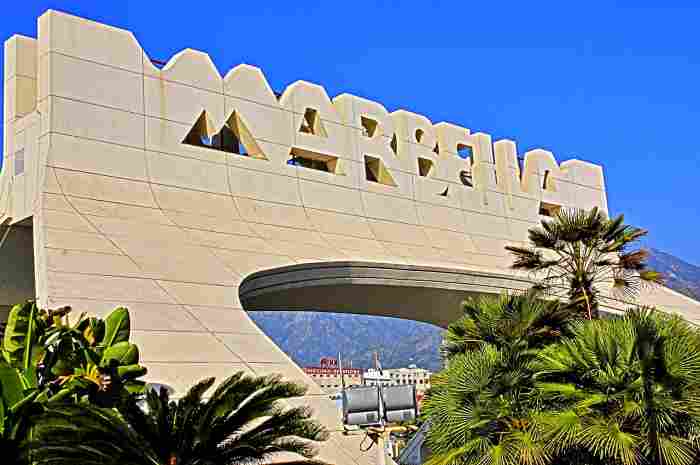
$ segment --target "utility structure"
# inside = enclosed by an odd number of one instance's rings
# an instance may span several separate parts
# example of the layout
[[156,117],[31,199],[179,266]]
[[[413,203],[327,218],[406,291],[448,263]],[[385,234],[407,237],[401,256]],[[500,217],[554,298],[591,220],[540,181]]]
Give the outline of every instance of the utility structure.
[[[504,245],[525,243],[528,229],[559,208],[608,209],[602,167],[576,159],[558,163],[551,151],[528,150],[520,168],[516,143],[449,123],[434,123],[423,115],[405,110],[389,111],[380,103],[346,93],[330,98],[322,86],[299,80],[276,94],[260,69],[243,63],[221,74],[207,54],[187,48],[163,63],[155,65],[132,32],[55,11],[47,11],[38,20],[36,37],[12,36],[5,44],[4,78],[3,165],[0,181],[0,236],[10,229],[0,251],[0,306],[8,306],[33,297],[45,309],[69,305],[77,310],[104,314],[119,304],[130,308],[133,334],[152,381],[171,385],[176,395],[205,375],[221,378],[238,369],[257,374],[278,373],[310,385],[308,396],[298,401],[312,406],[333,434],[321,447],[319,459],[340,465],[362,465],[371,460],[343,430],[335,404],[246,316],[246,310],[294,309],[362,313],[414,319],[443,326],[460,316],[460,303],[466,295],[493,294],[530,287],[528,276],[513,273]],[[664,288],[642,294],[642,301],[696,319],[700,313],[698,303]],[[627,304],[603,298],[604,309],[617,312]],[[233,30],[228,31],[232,43],[246,44]],[[435,67],[436,72],[451,72],[449,67]],[[470,95],[460,93],[466,107]],[[463,59],[456,50],[453,62]]]
[[[399,423],[415,421],[418,415],[418,408],[415,385],[382,386],[382,385],[359,387],[346,389],[344,381],[342,381],[343,421],[344,425],[359,427],[377,446],[377,465],[385,465],[386,459],[386,445],[392,433],[409,431],[410,427],[396,424]],[[382,371],[376,351],[374,357],[376,370]],[[341,380],[343,379],[341,361]]]

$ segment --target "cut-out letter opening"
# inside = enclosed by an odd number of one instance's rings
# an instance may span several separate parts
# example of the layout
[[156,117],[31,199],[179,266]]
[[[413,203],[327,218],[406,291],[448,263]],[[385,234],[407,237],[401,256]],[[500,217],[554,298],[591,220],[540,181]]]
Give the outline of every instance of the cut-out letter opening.
[[393,178],[380,159],[372,156],[365,155],[364,159],[365,161],[365,166],[366,178],[368,181],[395,187],[397,186]]
[[363,136],[370,138],[374,138],[378,133],[378,122],[370,118],[361,115],[361,122],[363,129]]
[[299,132],[322,137],[327,137],[327,133],[320,117],[317,110],[311,108],[307,108],[304,114]]
[[424,158],[419,157],[418,160],[418,167],[419,175],[422,177],[428,177],[431,172],[433,167],[433,163],[432,160]]
[[247,128],[235,111],[220,130],[213,134],[213,129],[206,115],[206,111],[202,113],[192,128],[183,141],[184,144],[206,148],[244,156],[249,156],[254,158],[267,159],[264,155]]
[[473,179],[471,170],[461,170],[459,176],[462,183],[462,184],[468,187],[473,187]]
[[554,192],[556,191],[555,184],[552,174],[550,170],[546,170],[544,173],[542,185],[543,190],[547,191]]
[[470,158],[472,159],[472,165],[473,163],[473,152],[471,147],[464,144],[458,144],[457,147],[457,152],[459,157],[463,159]]
[[301,167],[330,173],[339,174],[338,170],[339,166],[337,157],[321,154],[314,152],[296,148],[292,148],[290,154],[290,158],[287,162],[288,164]]

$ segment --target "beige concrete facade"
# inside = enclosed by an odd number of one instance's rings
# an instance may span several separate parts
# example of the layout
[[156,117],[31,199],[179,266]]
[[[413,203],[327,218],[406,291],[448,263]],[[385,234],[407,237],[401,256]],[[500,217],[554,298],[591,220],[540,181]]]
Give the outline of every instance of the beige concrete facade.
[[[187,49],[173,56],[163,68],[155,66],[130,32],[50,10],[39,18],[37,38],[14,36],[5,43],[4,84],[4,160],[0,186],[0,220],[3,226],[32,233],[31,247],[2,247],[1,258],[22,272],[3,274],[1,306],[35,296],[43,306],[69,305],[98,314],[124,304],[132,310],[135,337],[152,380],[169,384],[180,393],[196,379],[213,375],[222,377],[239,368],[257,374],[276,372],[308,383],[308,377],[247,318],[238,286],[255,272],[272,272],[281,267],[339,263],[382,263],[385,269],[413,269],[400,285],[418,295],[431,284],[421,280],[435,268],[470,277],[469,289],[440,284],[456,301],[469,292],[494,292],[492,277],[514,278],[504,245],[525,242],[527,229],[558,207],[607,208],[602,167],[574,159],[559,164],[548,150],[530,150],[519,165],[515,143],[447,123],[434,124],[424,116],[403,110],[388,112],[380,103],[346,94],[331,99],[320,85],[299,81],[276,96],[259,68],[242,64],[222,76],[205,53]],[[360,438],[335,435],[324,446],[322,458],[337,464],[360,464],[372,460],[359,451]],[[696,319],[700,313],[698,303],[661,288],[643,299]],[[333,430],[340,430],[337,409],[312,382],[310,396],[304,399]],[[397,282],[383,275],[381,285],[355,278],[348,281],[355,296],[376,295]],[[443,308],[425,305],[417,319],[444,324]],[[402,316],[399,306],[386,304],[379,313]],[[25,264],[33,262],[34,281],[30,287]],[[227,138],[225,150],[207,147]],[[277,304],[293,306],[294,295]],[[247,156],[230,153],[234,145]],[[371,307],[354,310],[375,314]]]

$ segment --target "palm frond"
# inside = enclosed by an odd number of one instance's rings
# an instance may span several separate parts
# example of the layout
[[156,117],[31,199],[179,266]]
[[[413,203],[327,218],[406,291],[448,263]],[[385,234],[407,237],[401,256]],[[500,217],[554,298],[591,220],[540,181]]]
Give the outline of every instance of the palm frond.
[[34,434],[35,440],[30,444],[32,461],[37,464],[67,465],[77,463],[83,463],[93,465],[114,465],[127,463],[134,465],[158,465],[158,458],[148,443],[138,434],[112,409],[103,409],[89,405],[54,404],[38,417]]
[[515,260],[511,268],[518,269],[522,269],[531,270],[539,268],[543,260],[543,257],[541,253],[535,250],[527,248],[515,246],[506,246],[506,250],[510,251],[515,256]]
[[665,284],[666,277],[663,273],[653,270],[644,270],[639,273],[639,277],[643,283],[647,283],[655,285],[661,285]]
[[599,294],[612,286],[617,297],[632,300],[639,296],[642,283],[661,283],[663,278],[648,268],[648,252],[644,249],[629,251],[631,245],[647,234],[645,230],[625,224],[623,215],[608,220],[605,213],[595,207],[588,211],[581,209],[562,209],[551,219],[543,220],[541,224],[529,230],[529,246],[505,246],[513,257],[512,269],[530,270],[538,281],[535,285],[557,296],[568,294],[571,303],[589,318],[597,318],[599,311]]
[[588,448],[590,452],[602,460],[609,460],[626,465],[637,465],[638,453],[637,449],[639,441],[639,437],[633,434],[623,431],[619,424],[600,418],[595,418],[590,424],[582,429],[579,441]]
[[639,272],[645,270],[647,266],[646,262],[649,256],[649,252],[645,249],[640,249],[638,250],[632,251],[620,254],[618,264],[622,269],[629,270]]
[[661,460],[661,463],[669,465],[689,465],[697,463],[698,453],[689,440],[685,439],[670,437],[661,437],[658,442],[658,456]]
[[35,441],[30,447],[32,458],[39,465],[65,465],[77,463],[92,465],[162,465],[176,460],[179,465],[195,465],[205,463],[249,464],[275,460],[281,453],[299,456],[293,463],[321,463],[312,459],[317,452],[316,444],[327,439],[327,430],[313,418],[308,407],[287,408],[279,400],[299,397],[306,392],[305,386],[283,381],[276,375],[256,377],[239,372],[228,378],[215,389],[211,398],[205,400],[204,395],[214,384],[214,378],[207,378],[191,388],[185,397],[176,402],[170,401],[167,390],[147,392],[145,400],[147,410],[142,410],[134,398],[126,399],[119,406],[119,411],[101,409],[88,405],[57,405],[47,410],[39,419]]

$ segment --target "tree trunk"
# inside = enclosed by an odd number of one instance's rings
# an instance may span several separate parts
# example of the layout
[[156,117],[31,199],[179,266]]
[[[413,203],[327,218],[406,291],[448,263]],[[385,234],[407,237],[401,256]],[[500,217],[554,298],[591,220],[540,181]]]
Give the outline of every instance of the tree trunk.
[[590,320],[599,318],[599,306],[596,292],[591,287],[585,286],[581,286],[571,290],[569,295],[570,303],[581,309],[581,312],[586,319]]

